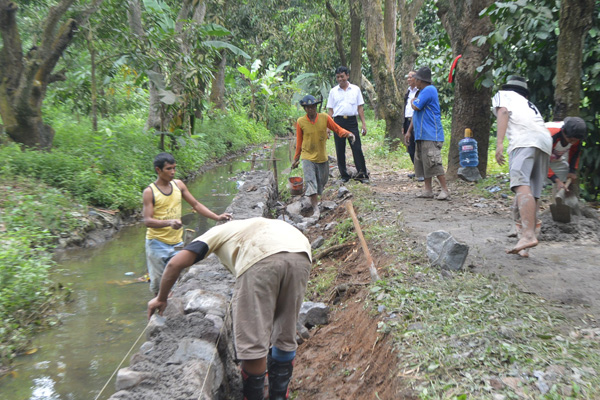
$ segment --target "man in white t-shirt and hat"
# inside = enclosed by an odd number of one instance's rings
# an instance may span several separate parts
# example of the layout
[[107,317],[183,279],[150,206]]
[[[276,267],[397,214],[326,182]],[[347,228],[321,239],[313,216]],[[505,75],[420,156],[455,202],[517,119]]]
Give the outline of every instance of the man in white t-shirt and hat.
[[540,197],[547,176],[549,160],[552,149],[552,139],[545,125],[541,114],[535,105],[528,100],[529,90],[525,79],[518,76],[509,76],[507,83],[502,88],[492,99],[493,112],[497,117],[497,142],[496,159],[500,166],[505,163],[503,142],[506,135],[509,142],[507,151],[509,158],[510,188],[516,194],[515,201],[520,215],[522,230],[517,244],[507,252],[513,254],[528,255],[526,249],[536,246],[538,242],[535,231],[538,207],[537,201]]

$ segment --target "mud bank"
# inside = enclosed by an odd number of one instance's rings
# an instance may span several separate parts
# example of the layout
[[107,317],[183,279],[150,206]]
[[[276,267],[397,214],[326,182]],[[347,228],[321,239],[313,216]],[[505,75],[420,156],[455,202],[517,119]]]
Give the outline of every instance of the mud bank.
[[[110,400],[194,399],[239,399],[241,395],[241,382],[231,339],[232,324],[229,306],[235,279],[220,263],[214,255],[190,268],[175,286],[163,317],[153,316],[146,329],[146,341],[131,359],[129,367],[120,369],[116,382],[116,393],[111,396]],[[227,211],[233,214],[235,219],[243,219],[255,217],[268,217],[276,198],[276,183],[270,171],[254,171],[249,174]]]

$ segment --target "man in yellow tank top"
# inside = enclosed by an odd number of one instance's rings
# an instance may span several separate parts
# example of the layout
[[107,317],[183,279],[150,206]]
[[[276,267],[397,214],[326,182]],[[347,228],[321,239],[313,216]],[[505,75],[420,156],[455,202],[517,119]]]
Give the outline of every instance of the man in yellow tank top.
[[322,102],[317,100],[311,95],[306,95],[300,102],[307,114],[297,120],[297,138],[296,151],[293,164],[292,169],[296,168],[299,164],[301,157],[304,176],[304,181],[306,185],[305,195],[309,197],[313,208],[313,217],[318,219],[320,215],[318,204],[318,195],[321,195],[324,187],[328,180],[329,170],[328,157],[326,151],[327,129],[334,131],[339,137],[348,138],[353,143],[355,138],[354,134],[336,124],[332,118],[327,113],[317,113],[317,104]]
[[143,191],[143,213],[144,223],[147,227],[146,240],[146,246],[147,266],[150,278],[150,291],[156,295],[159,290],[161,278],[165,267],[168,262],[178,251],[183,245],[183,225],[181,219],[181,202],[182,198],[192,206],[193,210],[203,216],[218,221],[225,221],[231,219],[231,215],[226,213],[217,215],[195,199],[181,180],[174,179],[176,170],[176,161],[170,153],[159,153],[154,160],[154,167],[158,178]]

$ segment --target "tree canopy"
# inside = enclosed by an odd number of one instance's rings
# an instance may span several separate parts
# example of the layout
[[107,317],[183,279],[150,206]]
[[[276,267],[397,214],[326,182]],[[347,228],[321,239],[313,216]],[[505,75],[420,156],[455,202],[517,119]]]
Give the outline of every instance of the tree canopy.
[[[325,95],[334,82],[334,68],[345,62],[358,66],[352,77],[364,89],[368,103],[386,122],[386,131],[392,148],[401,136],[403,77],[407,69],[430,66],[444,112],[453,116],[452,141],[462,133],[465,118],[471,119],[478,136],[481,155],[486,154],[491,115],[478,106],[513,73],[527,77],[533,100],[548,120],[578,114],[587,121],[591,135],[585,144],[581,170],[590,195],[597,196],[600,185],[600,134],[597,107],[600,92],[598,58],[599,48],[597,20],[600,10],[600,1],[548,0],[477,1],[468,7],[460,2],[425,0],[416,1],[268,0],[129,0],[64,0],[48,2],[0,0],[0,117],[9,138],[28,147],[52,148],[53,128],[43,120],[46,103],[68,105],[75,113],[106,117],[145,106],[148,133],[165,135],[182,146],[194,133],[194,120],[208,116],[214,107],[224,110],[246,108],[251,117],[274,127],[277,104],[293,104],[301,94]],[[462,54],[455,87],[447,81],[451,60]],[[457,167],[456,153],[450,152],[449,172]],[[482,28],[475,30],[452,30],[457,26]],[[477,109],[474,115],[461,114],[460,110]]]

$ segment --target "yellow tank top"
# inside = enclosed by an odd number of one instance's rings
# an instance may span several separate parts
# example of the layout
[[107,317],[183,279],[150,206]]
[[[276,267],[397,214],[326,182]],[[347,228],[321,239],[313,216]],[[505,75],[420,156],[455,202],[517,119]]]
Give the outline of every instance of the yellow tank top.
[[[171,193],[165,194],[153,183],[149,185],[153,194],[154,209],[153,218],[160,220],[181,219],[182,196],[181,191],[175,182],[171,180]],[[183,233],[183,229],[174,229],[170,227],[162,228],[147,228],[146,239],[156,239],[166,244],[173,245],[182,241]]]

